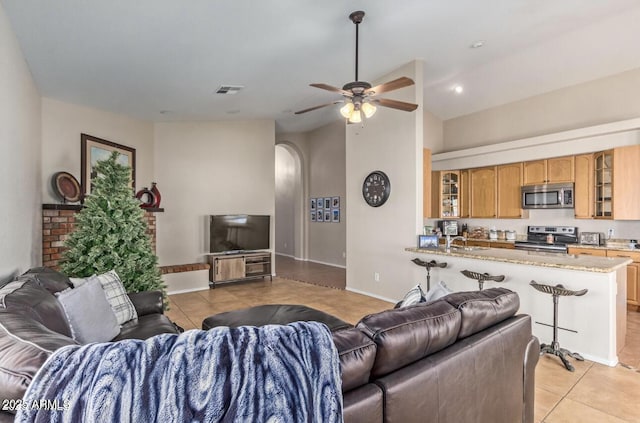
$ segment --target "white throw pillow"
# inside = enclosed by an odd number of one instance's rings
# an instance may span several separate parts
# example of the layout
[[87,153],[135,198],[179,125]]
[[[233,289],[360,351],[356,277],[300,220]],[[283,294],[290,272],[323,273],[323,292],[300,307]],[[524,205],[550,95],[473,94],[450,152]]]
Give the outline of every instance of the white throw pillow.
[[115,314],[118,324],[121,325],[138,317],[134,306],[127,294],[125,289],[118,275],[114,270],[100,275],[94,276],[101,284],[107,300],[111,306]]
[[86,278],[74,278],[70,277],[69,279],[71,282],[74,288],[77,288],[89,281],[91,279],[95,277],[96,276],[95,274],[91,276]]
[[453,292],[446,286],[444,282],[440,281],[436,286],[432,288],[426,293],[425,297],[425,301],[429,302],[434,301],[447,295]]
[[93,342],[105,342],[111,340],[119,334],[120,328],[113,311],[105,296],[104,291],[99,281],[94,279],[87,282],[77,288],[70,288],[56,294],[64,310],[71,329],[72,337],[80,343],[85,344]]

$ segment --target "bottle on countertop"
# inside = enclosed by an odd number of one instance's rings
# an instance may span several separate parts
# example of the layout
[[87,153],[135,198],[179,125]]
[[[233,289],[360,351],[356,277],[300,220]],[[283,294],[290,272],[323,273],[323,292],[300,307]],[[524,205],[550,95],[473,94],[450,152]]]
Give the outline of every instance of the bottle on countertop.
[[462,224],[462,236],[466,238],[468,237],[468,227],[466,223],[464,224]]

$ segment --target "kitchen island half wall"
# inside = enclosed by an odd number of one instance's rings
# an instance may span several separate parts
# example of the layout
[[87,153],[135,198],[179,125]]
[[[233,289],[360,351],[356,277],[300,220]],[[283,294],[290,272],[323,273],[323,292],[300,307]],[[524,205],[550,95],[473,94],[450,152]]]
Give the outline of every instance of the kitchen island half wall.
[[558,339],[561,347],[582,354],[586,359],[614,367],[618,362],[617,354],[624,346],[626,331],[626,265],[632,262],[626,258],[612,258],[485,248],[458,248],[447,252],[444,248],[434,249],[409,248],[404,249],[409,252],[407,266],[414,266],[409,260],[416,257],[429,261],[447,262],[447,268],[431,270],[431,286],[442,280],[453,292],[478,290],[477,282],[464,276],[461,271],[466,270],[493,275],[505,275],[504,282],[485,281],[484,288],[503,287],[519,293],[520,300],[520,313],[532,315],[533,334],[538,337],[541,343],[551,343],[553,336],[553,296],[536,291],[529,283],[533,280],[538,283],[551,285],[562,284],[566,289],[575,290],[588,289],[587,294],[579,297],[567,296],[559,298]]

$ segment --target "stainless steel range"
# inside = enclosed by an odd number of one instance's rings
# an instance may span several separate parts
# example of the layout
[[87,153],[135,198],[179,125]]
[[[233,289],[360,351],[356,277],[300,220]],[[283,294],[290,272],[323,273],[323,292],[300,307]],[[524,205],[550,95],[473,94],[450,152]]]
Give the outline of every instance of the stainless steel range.
[[514,248],[523,250],[562,253],[567,253],[567,244],[578,243],[578,228],[565,226],[528,226],[526,241],[517,241]]

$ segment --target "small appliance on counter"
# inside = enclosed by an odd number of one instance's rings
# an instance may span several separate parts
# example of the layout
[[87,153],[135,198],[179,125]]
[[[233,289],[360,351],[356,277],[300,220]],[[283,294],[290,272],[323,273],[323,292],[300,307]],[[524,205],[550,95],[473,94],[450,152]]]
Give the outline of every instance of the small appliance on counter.
[[442,235],[447,236],[445,235],[457,236],[458,234],[458,221],[454,220],[441,220],[439,221],[438,222],[438,226],[442,234]]
[[515,241],[517,237],[516,231],[512,230],[505,230],[506,240],[511,240]]
[[605,245],[605,237],[604,233],[598,232],[581,232],[579,238],[580,244],[591,245]]

